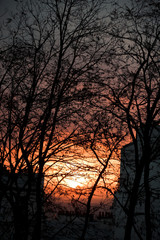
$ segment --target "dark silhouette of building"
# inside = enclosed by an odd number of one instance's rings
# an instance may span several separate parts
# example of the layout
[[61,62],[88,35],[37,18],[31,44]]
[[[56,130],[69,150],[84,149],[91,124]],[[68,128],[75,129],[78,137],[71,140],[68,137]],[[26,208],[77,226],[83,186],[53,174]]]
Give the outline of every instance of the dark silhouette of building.
[[[135,173],[135,151],[134,145],[135,144],[131,143],[124,146],[121,151],[121,160],[119,186],[113,206],[114,230],[114,240],[120,240],[124,239],[124,234],[126,222],[127,217],[122,206],[126,209],[128,209],[130,199],[130,195],[132,190]],[[149,166],[149,179],[148,177],[150,191],[151,209],[151,220],[153,232],[153,239],[160,239],[160,194],[160,126],[152,130],[150,141],[151,153],[151,160]],[[142,236],[142,240],[146,238],[145,213],[145,199],[144,176],[144,170],[143,172],[140,183],[138,196],[134,217],[135,226],[138,233]],[[143,143],[137,135],[138,153],[140,159],[142,156],[142,151]],[[136,240],[139,239],[133,227],[131,239]],[[116,199],[116,197],[119,201],[119,204]]]

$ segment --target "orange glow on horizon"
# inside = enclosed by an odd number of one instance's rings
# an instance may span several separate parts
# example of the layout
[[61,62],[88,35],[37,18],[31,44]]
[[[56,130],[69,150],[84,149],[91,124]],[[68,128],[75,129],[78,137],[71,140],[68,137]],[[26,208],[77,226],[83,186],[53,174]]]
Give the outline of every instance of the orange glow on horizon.
[[[94,166],[95,168],[94,172],[93,169],[87,168],[82,171],[82,169],[78,170],[74,164],[75,168],[76,169],[70,167],[70,171],[68,175],[66,175],[62,181],[60,181],[60,177],[53,177],[53,179],[49,185],[49,187],[47,191],[51,192],[54,187],[58,182],[59,181],[60,183],[57,189],[55,190],[54,195],[55,197],[64,199],[62,200],[64,201],[68,201],[74,196],[75,199],[79,199],[79,195],[80,196],[86,201],[93,186],[99,174],[100,168],[101,170],[100,165]],[[94,193],[93,199],[92,202],[95,203],[99,203],[107,200],[108,201],[112,202],[114,197],[107,191],[107,187],[112,190],[113,194],[114,193],[117,187],[118,180],[120,171],[120,161],[118,160],[114,159],[110,160],[106,170],[103,176],[100,180]],[[66,174],[66,171],[68,171],[68,168],[64,166],[62,169],[62,176]],[[56,169],[54,164],[54,166],[53,170],[49,169],[50,174],[54,172]],[[91,166],[93,166],[93,158],[91,161]],[[85,165],[85,162],[82,158],[82,163],[84,162]],[[57,165],[57,170],[58,172],[59,168]],[[80,163],[80,159],[79,158],[78,163]]]

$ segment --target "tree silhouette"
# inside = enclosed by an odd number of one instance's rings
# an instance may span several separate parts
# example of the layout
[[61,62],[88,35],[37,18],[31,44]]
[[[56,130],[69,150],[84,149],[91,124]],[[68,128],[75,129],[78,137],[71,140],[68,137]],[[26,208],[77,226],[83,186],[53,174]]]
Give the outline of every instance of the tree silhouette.
[[[21,226],[14,221],[14,226],[16,239],[27,239],[28,234],[32,235],[32,239],[40,239],[42,222],[43,206],[42,184],[44,177],[44,170],[46,165],[51,159],[55,159],[58,153],[62,153],[74,145],[73,137],[76,136],[79,130],[79,115],[85,108],[85,99],[88,99],[91,93],[87,89],[89,82],[89,75],[94,74],[98,76],[98,66],[102,58],[104,50],[104,44],[100,37],[103,30],[102,18],[99,14],[101,7],[101,1],[81,1],[69,0],[59,1],[55,0],[53,1],[29,1],[18,4],[18,12],[12,16],[2,31],[0,57],[1,77],[0,86],[1,110],[0,108],[1,136],[1,162],[9,171],[7,187],[8,185],[11,190],[13,185],[17,186],[16,192],[17,200],[20,196],[19,189],[16,183],[21,175],[25,172],[28,178],[21,192],[21,194],[27,185],[26,201],[29,202],[31,194],[33,190],[33,180],[36,184],[35,188],[36,198],[36,212],[34,216],[33,226],[29,226],[29,218],[26,223],[21,222]],[[12,196],[11,191],[4,191],[13,211],[14,219],[19,218],[17,208],[22,200],[16,201]],[[14,205],[17,210],[13,210]]]
[[[139,187],[143,178],[145,193],[145,213],[146,239],[152,239],[153,233],[153,227],[151,223],[151,198],[150,173],[150,167],[152,162],[157,158],[152,159],[154,149],[152,139],[153,132],[159,124],[159,102],[160,98],[159,77],[159,32],[159,5],[157,1],[132,1],[125,7],[117,7],[111,16],[113,21],[110,33],[115,39],[115,47],[111,54],[112,69],[109,74],[114,70],[114,79],[113,83],[106,86],[110,89],[110,93],[107,97],[112,104],[110,109],[128,130],[134,146],[134,156],[135,174],[132,186],[125,229],[125,235],[124,239],[131,239],[131,230],[134,223],[135,213],[135,209],[138,199]],[[141,151],[138,149],[141,144]]]

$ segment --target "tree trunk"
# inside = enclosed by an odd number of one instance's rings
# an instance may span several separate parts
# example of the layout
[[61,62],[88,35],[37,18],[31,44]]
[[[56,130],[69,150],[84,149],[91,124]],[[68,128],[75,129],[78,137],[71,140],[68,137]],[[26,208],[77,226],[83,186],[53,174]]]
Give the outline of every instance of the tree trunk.
[[35,224],[33,232],[33,236],[32,239],[35,240],[39,240],[41,239],[42,227],[42,212],[43,204],[42,197],[43,191],[42,186],[43,174],[43,170],[42,172],[43,166],[41,170],[40,168],[37,179],[36,194],[36,207],[37,205],[35,220]]
[[27,206],[24,204],[26,204],[24,201],[22,202],[16,206],[15,206],[13,211],[14,217],[14,223],[15,235],[14,239],[16,240],[20,239],[23,240],[27,240],[28,238],[28,215]]
[[140,182],[142,175],[143,169],[143,165],[142,163],[139,167],[138,171],[136,173],[133,185],[130,201],[130,205],[128,211],[127,222],[125,228],[125,233],[124,240],[130,240],[131,238],[131,234],[134,218],[135,207],[136,207],[138,191]]
[[109,157],[106,163],[103,167],[103,168],[99,174],[99,176],[98,176],[96,181],[92,189],[88,198],[87,205],[87,209],[86,213],[84,226],[80,240],[84,240],[85,238],[86,233],[88,225],[89,215],[90,213],[91,201],[95,191],[100,180],[108,165],[108,164],[110,157]]
[[146,193],[145,198],[145,215],[146,231],[146,240],[150,240],[152,239],[152,235],[151,220],[150,212],[151,208],[150,195],[149,178],[149,168],[150,158],[149,147],[147,147],[145,152],[146,154],[146,161],[144,171],[144,179],[145,195]]

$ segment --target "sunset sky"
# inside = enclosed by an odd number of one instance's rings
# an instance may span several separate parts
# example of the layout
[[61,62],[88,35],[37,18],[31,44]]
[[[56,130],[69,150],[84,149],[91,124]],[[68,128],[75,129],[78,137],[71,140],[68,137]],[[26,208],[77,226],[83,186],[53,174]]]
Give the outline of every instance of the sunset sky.
[[[97,164],[97,159],[93,155],[92,153],[92,157],[88,156],[89,160],[88,171],[85,169],[84,171],[80,169],[76,166],[77,162],[84,165],[86,164],[84,160],[85,157],[83,155],[82,159],[76,160],[75,161],[75,165],[73,164],[73,160],[68,170],[66,166],[65,165],[62,171],[62,174],[66,174],[67,170],[68,171],[68,175],[61,183],[61,185],[66,185],[71,188],[75,189],[79,187],[92,187],[102,167],[100,164]],[[110,163],[106,170],[105,183],[107,183],[112,189],[114,188],[119,176],[119,158],[116,163],[114,162],[116,161],[112,160],[113,166],[110,161]],[[4,0],[0,0],[0,5],[1,5],[0,9],[1,21],[3,22],[7,21],[7,23],[11,19],[7,19],[9,15],[10,11],[15,12],[15,8],[17,1],[8,0],[8,1]],[[56,180],[56,182],[61,181],[61,177]],[[91,170],[92,166],[94,169],[92,174]],[[58,165],[57,170],[58,172],[60,168]],[[102,179],[99,183],[103,183]],[[54,166],[54,172],[55,170],[55,164]],[[103,150],[106,151],[106,149]],[[104,155],[102,158],[103,159]]]

